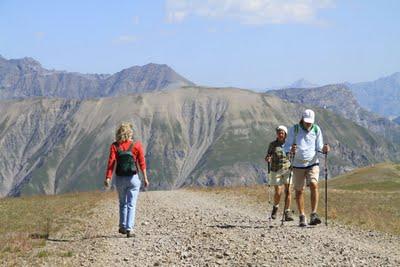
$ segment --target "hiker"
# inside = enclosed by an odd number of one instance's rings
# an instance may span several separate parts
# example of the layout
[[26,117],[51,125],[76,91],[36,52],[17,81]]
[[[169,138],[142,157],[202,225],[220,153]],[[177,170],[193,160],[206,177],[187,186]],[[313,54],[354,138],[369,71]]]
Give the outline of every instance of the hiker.
[[318,188],[319,172],[319,167],[318,152],[327,153],[329,152],[330,148],[328,144],[323,145],[323,138],[321,130],[318,125],[314,124],[315,118],[314,110],[306,109],[303,113],[300,122],[289,129],[288,136],[285,145],[285,153],[291,153],[293,157],[292,163],[293,171],[293,183],[296,194],[296,201],[299,212],[299,226],[304,227],[306,226],[306,220],[304,208],[304,189],[306,185],[310,187],[311,197],[311,212],[309,224],[314,225],[320,224],[321,220],[317,213],[319,194]]
[[284,145],[287,134],[287,128],[282,125],[276,128],[276,140],[270,143],[268,148],[267,153],[265,160],[271,164],[271,172],[269,176],[269,186],[273,185],[275,190],[274,199],[274,203],[270,217],[276,220],[280,200],[283,188],[283,184],[285,188],[285,196],[288,201],[285,201],[284,214],[284,221],[293,221],[292,213],[290,209],[291,197],[289,180],[290,172],[290,162],[286,155],[284,151]]
[[115,163],[116,165],[115,171],[116,177],[115,182],[119,199],[119,233],[125,234],[129,237],[133,236],[132,230],[134,229],[136,203],[141,183],[138,173],[139,168],[143,175],[144,184],[145,188],[149,186],[149,182],[147,177],[144,153],[141,142],[133,139],[133,135],[132,124],[128,123],[122,123],[116,131],[115,142],[111,144],[104,185],[108,188],[111,186],[111,181]]

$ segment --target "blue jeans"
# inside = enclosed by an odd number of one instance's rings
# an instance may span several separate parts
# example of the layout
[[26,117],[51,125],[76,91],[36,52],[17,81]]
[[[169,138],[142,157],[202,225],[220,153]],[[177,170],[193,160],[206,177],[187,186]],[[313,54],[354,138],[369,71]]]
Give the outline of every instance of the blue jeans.
[[137,174],[132,176],[116,176],[116,187],[118,192],[119,202],[119,227],[130,231],[133,229],[135,221],[135,214],[137,198],[139,193],[141,182]]

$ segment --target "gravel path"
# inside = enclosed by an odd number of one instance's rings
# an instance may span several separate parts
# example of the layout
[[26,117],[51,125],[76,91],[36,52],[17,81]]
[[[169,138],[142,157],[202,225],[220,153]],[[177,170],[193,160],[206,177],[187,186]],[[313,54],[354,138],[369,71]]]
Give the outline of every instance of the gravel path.
[[266,214],[266,208],[255,206],[237,196],[222,193],[183,190],[171,191],[142,192],[139,197],[136,221],[135,238],[128,238],[117,233],[117,224],[118,216],[117,199],[101,202],[85,233],[78,234],[72,239],[53,238],[46,246],[47,251],[72,251],[72,257],[49,257],[44,265],[97,266],[246,266],[293,266],[400,266],[400,237],[378,233],[358,230],[337,225],[298,228],[298,219],[281,227],[278,220],[270,222]]

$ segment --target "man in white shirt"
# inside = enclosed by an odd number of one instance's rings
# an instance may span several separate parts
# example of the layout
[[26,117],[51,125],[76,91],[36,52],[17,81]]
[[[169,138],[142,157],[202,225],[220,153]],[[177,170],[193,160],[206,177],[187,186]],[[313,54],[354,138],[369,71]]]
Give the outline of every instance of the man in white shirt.
[[304,189],[306,184],[310,186],[311,198],[311,206],[310,225],[316,225],[322,223],[317,213],[319,194],[318,190],[319,170],[318,152],[327,153],[329,152],[330,148],[328,144],[323,145],[323,140],[322,133],[318,125],[315,124],[315,115],[313,111],[307,108],[303,113],[300,122],[289,129],[285,145],[285,153],[292,153],[294,156],[292,164],[293,168],[293,182],[296,193],[296,201],[299,212],[299,226],[303,227],[307,225],[304,210]]

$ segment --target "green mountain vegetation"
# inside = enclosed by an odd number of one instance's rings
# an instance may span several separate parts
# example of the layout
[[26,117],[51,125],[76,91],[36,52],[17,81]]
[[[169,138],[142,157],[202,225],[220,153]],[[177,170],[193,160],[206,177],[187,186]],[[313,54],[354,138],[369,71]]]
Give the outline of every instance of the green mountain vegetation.
[[333,179],[329,180],[329,186],[336,189],[353,190],[360,190],[381,191],[385,192],[396,191],[400,191],[400,164],[385,163],[378,164],[357,169],[348,173],[338,176]]

